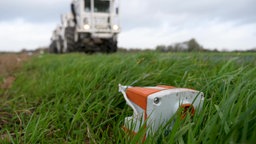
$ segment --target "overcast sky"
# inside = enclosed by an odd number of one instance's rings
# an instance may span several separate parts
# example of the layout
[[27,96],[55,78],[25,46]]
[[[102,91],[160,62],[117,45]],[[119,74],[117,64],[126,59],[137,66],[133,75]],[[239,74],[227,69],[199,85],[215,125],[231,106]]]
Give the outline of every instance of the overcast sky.
[[[168,0],[121,0],[120,5],[120,14],[122,31],[119,36],[119,46],[129,48],[153,48],[157,45],[163,44],[168,45],[176,42],[180,42],[195,38],[200,44],[206,48],[212,49],[216,48],[220,50],[226,49],[229,50],[234,50],[238,49],[242,50],[256,48],[256,0]],[[43,46],[49,45],[51,35],[53,30],[60,22],[60,14],[69,12],[70,5],[71,0],[0,0],[0,51],[18,51],[24,48],[29,49],[34,49]]]

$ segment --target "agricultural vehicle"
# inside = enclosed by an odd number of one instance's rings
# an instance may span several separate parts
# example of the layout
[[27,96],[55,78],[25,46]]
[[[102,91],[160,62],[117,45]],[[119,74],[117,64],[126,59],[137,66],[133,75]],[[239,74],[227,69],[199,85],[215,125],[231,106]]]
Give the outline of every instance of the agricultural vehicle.
[[[184,119],[187,115],[194,116],[195,112],[200,110],[203,104],[204,99],[204,95],[202,92],[190,89],[184,88],[177,88],[172,86],[168,86],[162,85],[151,87],[139,87],[125,86],[119,85],[119,90],[123,95],[127,103],[133,110],[133,115],[125,118],[124,123],[124,130],[130,133],[136,134],[142,128],[148,129],[145,135],[145,139],[149,134],[155,133],[160,127],[165,125],[172,117],[176,113],[180,110],[181,114],[180,120]],[[171,125],[170,127],[167,131],[171,131]]]
[[71,4],[71,12],[67,14],[61,16],[61,25],[56,28],[53,33],[52,37],[49,51],[55,53],[80,52],[97,52],[112,53],[117,51],[117,37],[120,31],[119,20],[119,0],[73,0]]

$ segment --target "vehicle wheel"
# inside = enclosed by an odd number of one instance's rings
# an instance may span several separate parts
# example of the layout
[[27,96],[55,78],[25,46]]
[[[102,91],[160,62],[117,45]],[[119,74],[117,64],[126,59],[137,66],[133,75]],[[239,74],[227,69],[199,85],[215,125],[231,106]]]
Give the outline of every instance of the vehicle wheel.
[[64,53],[64,40],[60,38],[59,40],[60,46],[59,54],[60,53]]
[[110,39],[106,41],[106,52],[109,53],[113,53],[117,51],[117,42],[112,39]]
[[67,27],[65,30],[65,35],[67,42],[67,52],[74,52],[76,49],[76,44],[74,39],[75,31],[75,27]]
[[57,41],[52,41],[49,47],[49,53],[58,53],[56,42]]
[[113,41],[112,53],[113,52],[117,52],[118,47],[117,46],[117,41]]

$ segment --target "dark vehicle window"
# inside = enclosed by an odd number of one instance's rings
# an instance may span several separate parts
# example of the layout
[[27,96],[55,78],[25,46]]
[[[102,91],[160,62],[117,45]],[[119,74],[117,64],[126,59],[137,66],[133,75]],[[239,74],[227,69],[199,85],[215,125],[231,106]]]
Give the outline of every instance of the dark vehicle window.
[[94,0],[94,12],[109,12],[110,2],[109,0]]
[[87,12],[91,11],[91,0],[85,0],[85,11]]

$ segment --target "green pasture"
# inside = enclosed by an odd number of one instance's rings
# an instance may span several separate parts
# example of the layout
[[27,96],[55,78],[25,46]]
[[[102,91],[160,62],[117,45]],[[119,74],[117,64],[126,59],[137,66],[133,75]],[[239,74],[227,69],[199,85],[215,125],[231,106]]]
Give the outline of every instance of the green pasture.
[[[109,55],[101,54],[95,54],[91,55],[81,54],[46,55],[36,56],[25,64],[22,69],[15,73],[16,80],[11,89],[5,91],[0,89],[0,143],[22,143],[26,144],[41,143],[125,143],[141,143],[145,132],[143,129],[135,136],[132,137],[128,134],[124,132],[122,128],[125,117],[132,115],[132,109],[127,106],[122,94],[118,92],[118,84],[126,85],[141,86],[169,85],[180,87],[192,88],[203,92],[205,96],[205,100],[201,112],[197,112],[193,118],[187,118],[183,120],[175,120],[171,131],[167,133],[164,125],[155,135],[151,135],[146,139],[145,143],[194,143],[202,144],[229,143],[252,143],[256,141],[256,53],[172,53],[142,52],[140,53],[118,53]],[[172,124],[175,117],[179,117],[179,112],[170,119],[170,124]]]

